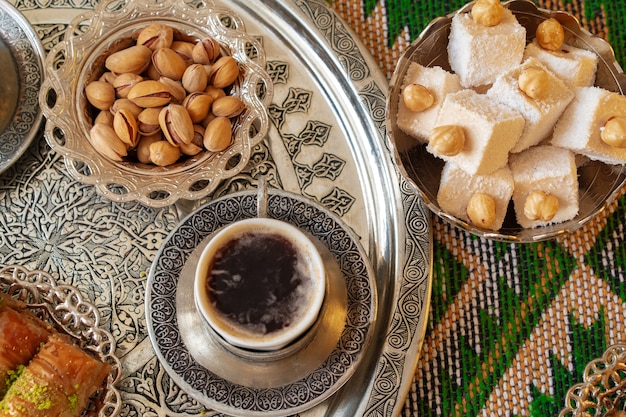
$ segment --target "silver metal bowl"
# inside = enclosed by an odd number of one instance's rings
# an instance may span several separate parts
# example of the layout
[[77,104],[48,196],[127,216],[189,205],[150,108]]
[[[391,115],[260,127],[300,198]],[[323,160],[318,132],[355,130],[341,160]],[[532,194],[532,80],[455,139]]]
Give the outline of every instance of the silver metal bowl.
[[[448,60],[447,47],[451,21],[454,14],[467,12],[472,8],[473,2],[453,13],[433,20],[402,55],[398,62],[391,80],[387,103],[387,135],[394,152],[395,161],[401,173],[412,187],[418,192],[432,211],[445,220],[476,235],[495,240],[513,242],[528,242],[546,240],[574,231],[582,226],[603,210],[616,198],[626,179],[626,171],[623,165],[612,166],[596,161],[586,162],[578,168],[579,184],[579,212],[576,217],[563,223],[530,229],[524,228],[517,224],[513,210],[510,206],[502,228],[496,232],[478,228],[467,222],[442,211],[437,202],[437,194],[444,162],[426,151],[426,147],[397,127],[398,102],[402,83],[409,66],[413,61],[425,66],[439,66],[450,71]],[[527,41],[533,40],[537,25],[553,16],[563,25],[565,30],[565,43],[597,53],[599,59],[595,85],[624,95],[626,88],[626,78],[621,67],[616,61],[613,50],[607,42],[581,28],[579,21],[568,13],[537,8],[530,0],[513,0],[504,4],[527,30]]]
[[[248,163],[252,149],[266,136],[270,125],[267,109],[273,95],[273,84],[265,69],[265,54],[261,42],[246,32],[243,21],[231,11],[207,1],[198,8],[183,0],[106,0],[99,3],[94,11],[76,17],[67,28],[65,38],[48,53],[46,60],[46,79],[38,99],[46,119],[45,137],[49,145],[58,153],[64,156],[67,169],[74,178],[83,183],[94,185],[99,193],[116,202],[138,201],[147,206],[160,207],[175,203],[179,199],[196,200],[204,197],[216,189],[221,180],[237,175]],[[104,71],[104,59],[110,54],[122,48],[124,40],[129,40],[134,32],[152,23],[164,23],[189,36],[200,39],[207,36],[215,38],[225,52],[237,60],[241,74],[232,88],[232,93],[244,101],[247,109],[234,121],[233,142],[226,150],[216,153],[206,151],[167,167],[157,167],[133,161],[115,162],[103,156],[93,148],[88,139],[93,117],[89,113],[83,87],[90,81],[99,78]]]
[[88,407],[97,408],[91,415],[99,417],[114,417],[119,415],[122,409],[122,397],[116,386],[121,377],[121,363],[115,355],[116,343],[111,333],[102,327],[100,311],[79,289],[69,285],[57,284],[51,275],[41,270],[30,270],[20,265],[10,265],[0,268],[0,291],[10,298],[22,303],[26,309],[32,312],[57,331],[70,337],[78,346],[103,362],[111,365],[111,370],[102,387],[89,400]]
[[607,348],[602,357],[593,360],[585,368],[582,381],[572,386],[567,392],[564,406],[558,417],[612,417],[623,416],[626,411],[626,344],[616,344]]

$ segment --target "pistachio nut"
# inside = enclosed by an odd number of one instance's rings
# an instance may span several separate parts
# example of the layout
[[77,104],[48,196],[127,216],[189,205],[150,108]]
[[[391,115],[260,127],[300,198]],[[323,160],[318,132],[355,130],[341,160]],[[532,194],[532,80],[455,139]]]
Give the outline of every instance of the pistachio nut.
[[191,143],[197,146],[202,148],[204,139],[205,129],[202,125],[196,124],[194,124],[194,135],[193,139]]
[[155,142],[164,140],[162,135],[160,131],[155,134],[143,136],[144,135],[140,136],[136,149],[136,155],[138,160],[142,163],[147,164],[151,163],[150,156],[150,145]]
[[206,128],[210,122],[214,120],[217,117],[211,112],[209,112],[205,118],[200,122],[201,125]]
[[162,131],[165,137],[172,145],[177,146],[182,143],[189,143],[193,140],[194,132],[193,122],[187,110],[182,105],[174,104],[170,104],[162,109],[159,115],[159,123]]
[[118,137],[126,144],[127,144],[129,149],[134,148],[137,144],[139,138],[139,134],[137,122],[135,115],[128,109],[121,109],[115,113],[113,121],[113,128]]
[[111,71],[107,71],[103,73],[98,80],[101,81],[103,81],[113,85],[115,80],[117,76],[113,73]]
[[141,30],[138,35],[136,41],[138,45],[144,45],[154,51],[161,48],[169,48],[173,41],[173,29],[167,25],[155,23],[148,26]]
[[144,77],[144,79],[152,80],[156,80],[158,81],[161,77],[161,75],[157,70],[152,63],[151,61],[147,69],[142,73]]
[[150,157],[150,161],[158,166],[166,166],[170,165],[174,163],[179,159],[181,155],[181,151],[178,147],[171,144],[167,141],[162,140],[153,143],[149,145]]
[[205,89],[205,93],[213,97],[214,101],[221,97],[222,97],[226,96],[226,92],[221,88],[217,88],[212,85],[209,84]]
[[117,97],[122,98],[126,98],[130,89],[136,84],[141,81],[143,81],[143,77],[141,75],[132,73],[126,73],[118,75],[113,81],[112,84],[114,86]]
[[203,145],[203,141],[205,130],[201,125],[194,125],[194,137],[192,141],[188,144],[180,144],[180,149],[182,154],[190,156],[194,156],[198,154],[204,150]]
[[208,75],[204,68],[201,64],[192,64],[187,67],[182,77],[182,84],[186,91],[190,93],[195,92],[199,92],[204,91],[207,86],[208,80]]
[[112,126],[113,124],[113,115],[110,111],[106,110],[103,110],[99,112],[94,120],[94,124],[98,124],[98,123]]
[[105,124],[95,124],[90,131],[90,141],[96,151],[112,160],[119,162],[123,160],[123,157],[127,155],[127,146],[117,135],[114,130],[113,127]]
[[161,82],[153,80],[144,80],[134,85],[128,93],[127,98],[139,106],[144,108],[151,107],[160,107],[168,104],[171,100],[172,96],[169,88]]
[[219,43],[213,38],[208,37],[199,41],[194,45],[192,58],[195,63],[204,64],[211,64],[220,56],[221,52]]
[[130,110],[135,117],[144,109],[139,106],[132,101],[126,98],[116,99],[109,111],[113,114],[122,109]]
[[127,48],[115,52],[107,57],[105,61],[105,67],[116,74],[130,73],[141,74],[149,66],[152,55],[152,50],[146,46],[140,45],[134,45]]
[[209,83],[218,88],[223,88],[233,84],[239,75],[239,70],[237,62],[232,56],[221,56],[212,67],[209,76]]
[[186,34],[175,28],[173,28],[174,38],[174,42],[180,41],[185,42],[195,43],[197,40],[197,38],[191,35]]
[[213,98],[207,94],[202,92],[195,92],[188,95],[185,99],[182,104],[187,110],[190,116],[193,123],[199,123],[208,115],[210,110],[213,103]]
[[159,115],[162,107],[154,107],[152,108],[147,108],[137,115],[137,120],[139,133],[146,136],[154,135],[155,133],[160,132]]
[[186,96],[187,92],[180,82],[171,79],[166,77],[160,77],[158,81],[168,87],[172,97],[172,102],[178,104],[182,103]]
[[180,55],[188,66],[194,63],[193,58],[193,53],[194,43],[185,41],[174,41],[170,48]]
[[163,76],[177,81],[181,79],[187,67],[185,60],[180,55],[170,48],[162,48],[155,51],[152,56],[152,63],[154,67],[162,77]]
[[115,100],[115,91],[113,85],[110,84],[104,81],[91,81],[85,88],[86,99],[96,108],[100,110],[108,110]]
[[223,151],[225,149],[232,143],[232,125],[229,118],[223,117],[216,117],[206,126],[203,143],[205,148],[210,151],[215,152]]
[[212,107],[212,111],[214,115],[219,117],[221,116],[230,118],[238,116],[245,109],[245,105],[239,97],[235,96],[225,96],[214,100]]

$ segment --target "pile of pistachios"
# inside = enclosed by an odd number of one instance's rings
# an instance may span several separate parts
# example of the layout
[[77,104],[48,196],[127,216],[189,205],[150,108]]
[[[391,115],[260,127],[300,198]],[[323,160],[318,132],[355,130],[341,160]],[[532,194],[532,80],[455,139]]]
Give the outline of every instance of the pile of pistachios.
[[133,34],[129,47],[112,52],[104,61],[105,71],[99,79],[89,82],[85,88],[85,94],[94,111],[94,122],[90,134],[90,142],[99,153],[115,161],[136,160],[142,163],[163,166],[171,165],[185,156],[193,156],[203,151],[218,152],[228,147],[232,141],[232,118],[237,117],[246,107],[240,98],[227,94],[227,89],[238,79],[240,71],[237,62],[233,57],[223,54],[219,44],[214,38],[195,39],[163,24],[154,23]]

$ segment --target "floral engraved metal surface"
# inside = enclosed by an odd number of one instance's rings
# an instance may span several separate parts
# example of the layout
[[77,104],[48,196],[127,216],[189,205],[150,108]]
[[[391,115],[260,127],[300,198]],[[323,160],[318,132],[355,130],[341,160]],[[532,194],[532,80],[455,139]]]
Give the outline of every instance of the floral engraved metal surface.
[[268,196],[267,211],[268,217],[279,219],[295,225],[316,237],[336,259],[344,277],[348,294],[346,321],[339,341],[330,355],[312,372],[300,380],[288,385],[266,388],[258,388],[243,386],[223,378],[204,368],[190,352],[184,342],[177,323],[176,304],[178,281],[186,264],[197,246],[218,229],[235,221],[256,216],[256,191],[240,193],[219,199],[202,207],[182,222],[164,243],[153,266],[148,284],[147,310],[149,314],[155,347],[163,360],[187,384],[215,404],[245,412],[255,412],[289,410],[312,402],[344,382],[346,373],[353,372],[371,335],[372,318],[375,314],[375,292],[372,273],[365,254],[351,233],[334,215],[319,206],[310,204],[304,198],[279,191],[271,191]]
[[[335,182],[343,171],[346,161],[337,155],[328,153],[322,152],[317,160],[312,163],[305,163],[300,161],[299,155],[307,151],[309,147],[321,148],[328,142],[333,126],[318,120],[307,120],[304,127],[297,135],[286,131],[287,117],[298,112],[308,114],[311,110],[313,95],[312,91],[300,88],[290,87],[287,96],[280,105],[274,103],[270,105],[268,110],[270,118],[275,126],[281,133],[285,147],[290,155],[302,194],[315,199],[315,195],[307,190],[312,184],[315,178],[324,178]],[[343,215],[349,211],[355,200],[346,190],[335,188],[321,200],[337,214]],[[342,195],[340,199],[333,199],[332,196],[338,194]],[[281,76],[287,72],[286,69],[280,72]]]
[[273,84],[285,84],[288,82],[289,74],[289,63],[282,61],[268,61],[266,65],[266,69],[272,80]]

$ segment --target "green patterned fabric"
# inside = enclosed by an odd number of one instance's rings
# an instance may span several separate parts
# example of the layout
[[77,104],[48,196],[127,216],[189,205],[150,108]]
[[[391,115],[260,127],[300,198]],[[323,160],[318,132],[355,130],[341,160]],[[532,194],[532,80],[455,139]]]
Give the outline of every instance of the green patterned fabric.
[[[585,366],[613,344],[626,342],[626,245],[625,241],[626,199],[624,190],[609,210],[574,234],[546,242],[531,244],[508,244],[478,238],[434,218],[434,249],[432,303],[427,332],[415,373],[415,381],[407,398],[404,416],[556,416],[564,406],[566,393],[572,385],[582,380]],[[352,26],[390,78],[398,56],[434,17],[451,12],[463,5],[463,1],[424,1],[390,0],[337,1],[332,5]],[[626,1],[569,1],[538,1],[539,6],[553,10],[564,10],[576,15],[586,29],[610,42],[621,65],[626,63]]]

